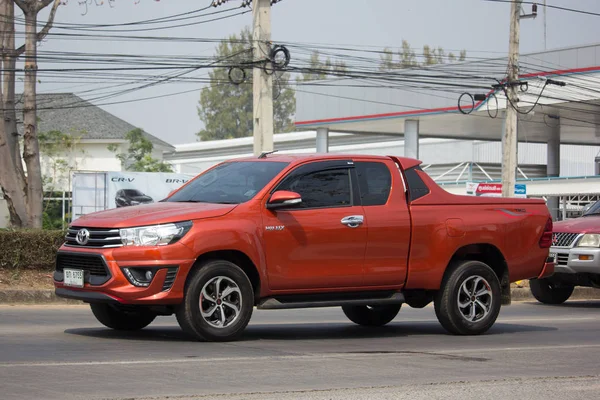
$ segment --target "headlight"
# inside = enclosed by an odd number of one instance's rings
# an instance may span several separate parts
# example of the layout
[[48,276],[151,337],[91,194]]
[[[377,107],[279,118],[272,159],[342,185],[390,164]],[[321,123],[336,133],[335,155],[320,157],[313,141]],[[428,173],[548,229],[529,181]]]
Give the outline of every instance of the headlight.
[[577,245],[577,247],[600,247],[600,234],[586,234],[582,236]]
[[120,229],[120,234],[121,240],[124,246],[160,246],[174,243],[181,239],[192,227],[192,221],[185,221],[187,222],[172,223],[150,226],[139,227]]

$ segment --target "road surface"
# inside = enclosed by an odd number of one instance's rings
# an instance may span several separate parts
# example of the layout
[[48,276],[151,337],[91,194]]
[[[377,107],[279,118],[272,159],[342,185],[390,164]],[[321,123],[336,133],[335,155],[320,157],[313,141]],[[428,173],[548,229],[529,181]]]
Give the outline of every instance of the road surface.
[[94,318],[87,306],[0,306],[0,398],[5,399],[99,399],[154,398],[211,399],[220,394],[219,399],[458,399],[476,398],[501,399],[594,399],[600,397],[600,302],[587,301],[552,307],[534,303],[516,303],[503,309],[495,326],[485,336],[463,337],[447,335],[437,322],[431,306],[418,310],[405,306],[391,324],[382,328],[363,328],[350,323],[338,308],[273,311],[256,311],[243,339],[232,343],[190,342],[180,331],[173,317],[159,317],[148,329],[135,333],[122,333],[103,328]]

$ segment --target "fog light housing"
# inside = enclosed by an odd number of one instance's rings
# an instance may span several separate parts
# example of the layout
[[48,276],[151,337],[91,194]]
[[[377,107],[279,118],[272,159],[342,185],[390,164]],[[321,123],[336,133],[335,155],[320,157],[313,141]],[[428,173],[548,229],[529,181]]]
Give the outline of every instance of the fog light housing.
[[152,281],[154,277],[154,272],[151,268],[135,267],[127,267],[122,269],[126,277],[131,284],[138,287],[148,287]]
[[593,260],[593,256],[591,255],[578,255],[578,259],[582,261],[589,261]]

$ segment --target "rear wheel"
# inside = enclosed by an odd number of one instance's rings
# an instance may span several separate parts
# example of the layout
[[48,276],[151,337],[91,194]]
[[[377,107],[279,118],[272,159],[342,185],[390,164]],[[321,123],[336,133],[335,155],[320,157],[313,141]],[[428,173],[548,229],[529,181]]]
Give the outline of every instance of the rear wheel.
[[556,283],[548,279],[533,279],[529,281],[532,294],[539,302],[546,304],[558,305],[567,301],[574,291],[574,285]]
[[492,326],[498,317],[501,305],[501,290],[498,278],[492,269],[484,263],[477,261],[463,261],[450,266],[441,288],[435,295],[434,302],[436,316],[443,327],[452,334],[469,335],[475,335],[484,333]]
[[176,313],[177,320],[184,331],[198,340],[221,341],[229,341],[234,340],[241,336],[251,317],[254,305],[254,292],[250,281],[244,272],[237,266],[230,262],[222,260],[208,262],[192,272],[186,287],[183,303],[179,307]]
[[124,308],[117,305],[107,304],[89,304],[94,315],[99,322],[108,327],[117,330],[131,331],[143,329],[147,326],[156,318],[156,314],[143,308],[134,307],[130,308]]
[[342,309],[345,315],[354,323],[365,326],[382,326],[392,321],[396,316],[401,308],[401,304],[395,304],[391,305],[360,306],[342,306]]

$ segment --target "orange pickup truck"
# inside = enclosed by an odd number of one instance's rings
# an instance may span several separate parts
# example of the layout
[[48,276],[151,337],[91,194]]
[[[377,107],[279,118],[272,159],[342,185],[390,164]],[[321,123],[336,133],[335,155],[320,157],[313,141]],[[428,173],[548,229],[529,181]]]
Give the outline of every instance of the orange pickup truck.
[[194,338],[215,341],[238,339],[248,324],[255,306],[260,309],[275,309],[340,306],[350,320],[361,325],[382,326],[394,319],[403,303],[420,309],[433,301],[436,316],[445,329],[454,334],[483,334],[494,324],[502,304],[510,304],[510,282],[532,278],[544,278],[554,273],[553,259],[548,258],[552,239],[552,220],[543,200],[488,198],[452,195],[441,188],[422,170],[418,160],[394,157],[335,155],[263,155],[259,157],[231,160],[205,171],[160,202],[93,213],[80,218],[70,226],[63,246],[58,251],[54,280],[57,296],[88,302],[95,317],[107,327],[122,330],[143,329],[159,315],[175,314],[182,329]]

